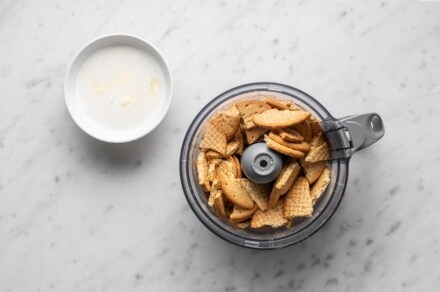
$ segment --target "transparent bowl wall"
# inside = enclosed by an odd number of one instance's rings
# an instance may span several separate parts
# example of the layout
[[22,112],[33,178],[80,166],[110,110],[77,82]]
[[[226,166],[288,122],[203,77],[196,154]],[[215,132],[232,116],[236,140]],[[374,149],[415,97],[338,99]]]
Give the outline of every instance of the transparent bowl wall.
[[[198,146],[203,136],[206,122],[217,112],[240,100],[252,98],[261,98],[261,95],[268,94],[286,100],[293,101],[304,109],[312,113],[321,121],[336,120],[320,103],[306,93],[289,86],[273,83],[254,83],[237,87],[220,94],[205,106],[194,119],[189,128],[183,142],[180,161],[180,177],[185,196],[192,210],[205,226],[221,238],[231,243],[244,247],[255,249],[273,249],[280,248],[295,244],[309,237],[321,228],[330,218],[336,210],[343,196],[348,176],[348,159],[338,159],[329,161],[328,165],[331,170],[331,181],[326,191],[321,198],[315,205],[312,218],[295,219],[291,227],[252,229],[240,229],[236,227],[227,220],[217,217],[213,209],[208,206],[206,195],[198,183],[197,174],[195,164],[199,150]],[[329,143],[330,146],[339,143]]]

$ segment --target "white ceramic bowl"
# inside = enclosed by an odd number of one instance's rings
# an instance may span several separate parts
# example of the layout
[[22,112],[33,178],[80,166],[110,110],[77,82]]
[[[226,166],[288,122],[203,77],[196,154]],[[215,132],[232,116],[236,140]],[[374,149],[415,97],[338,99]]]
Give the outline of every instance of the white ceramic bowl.
[[[86,44],[76,55],[73,59],[68,68],[65,83],[64,91],[66,104],[69,112],[76,124],[85,132],[96,139],[107,142],[116,143],[120,143],[132,141],[140,138],[152,131],[162,120],[169,108],[171,102],[173,89],[171,75],[168,67],[163,57],[155,47],[141,38],[132,35],[122,34],[113,34],[100,37]],[[127,45],[139,49],[148,54],[155,59],[162,71],[165,80],[164,91],[164,100],[156,112],[148,119],[137,127],[127,130],[120,130],[103,127],[97,124],[90,119],[82,108],[78,96],[77,82],[81,68],[90,55],[98,50],[115,45]]]

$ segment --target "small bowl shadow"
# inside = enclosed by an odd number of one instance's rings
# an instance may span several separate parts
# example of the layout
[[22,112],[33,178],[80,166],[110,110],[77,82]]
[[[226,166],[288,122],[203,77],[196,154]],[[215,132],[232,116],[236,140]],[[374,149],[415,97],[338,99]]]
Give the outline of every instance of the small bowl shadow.
[[88,135],[81,130],[77,128],[77,139],[81,142],[79,143],[82,147],[82,155],[88,159],[92,159],[94,164],[110,169],[113,171],[123,171],[129,168],[131,169],[139,166],[146,162],[149,158],[153,156],[159,146],[157,142],[156,132],[157,128],[147,135],[135,141],[124,143],[109,143],[98,140]]

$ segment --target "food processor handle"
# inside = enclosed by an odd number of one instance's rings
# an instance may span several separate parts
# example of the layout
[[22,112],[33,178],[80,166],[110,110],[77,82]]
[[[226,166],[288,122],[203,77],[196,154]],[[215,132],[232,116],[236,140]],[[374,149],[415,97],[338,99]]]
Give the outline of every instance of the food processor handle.
[[385,132],[383,123],[381,118],[378,114],[374,113],[369,113],[367,114],[355,115],[344,117],[339,119],[339,122],[348,129],[349,139],[351,140],[352,148],[352,153],[359,150],[369,146],[379,140],[383,137]]

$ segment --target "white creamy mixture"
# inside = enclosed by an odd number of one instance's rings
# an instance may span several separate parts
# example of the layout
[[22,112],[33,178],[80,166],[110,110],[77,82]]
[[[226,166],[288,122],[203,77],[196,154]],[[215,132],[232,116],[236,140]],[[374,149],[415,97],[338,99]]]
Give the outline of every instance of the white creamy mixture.
[[165,96],[165,80],[160,66],[154,58],[145,51],[126,45],[115,45],[95,51],[84,63],[80,71],[76,86],[79,97],[79,102],[85,113],[91,120],[100,126],[114,130],[128,130],[133,129],[148,121],[161,106]]

